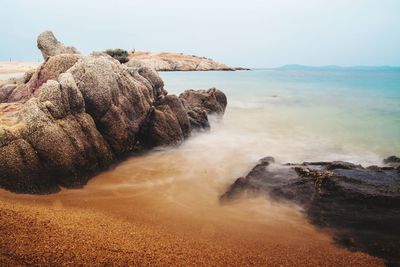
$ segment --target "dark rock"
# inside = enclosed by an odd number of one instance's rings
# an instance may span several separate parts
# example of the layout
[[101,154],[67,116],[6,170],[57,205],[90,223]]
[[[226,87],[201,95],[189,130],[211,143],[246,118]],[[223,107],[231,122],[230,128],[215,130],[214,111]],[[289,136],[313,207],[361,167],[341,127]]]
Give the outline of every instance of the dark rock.
[[320,227],[332,229],[334,233],[334,239],[338,244],[354,250],[360,250],[382,258],[389,264],[398,265],[400,264],[400,215],[400,172],[393,168],[389,169],[384,167],[372,166],[366,168],[351,163],[339,162],[313,162],[309,163],[277,165],[273,168],[267,168],[271,163],[267,161],[258,163],[245,178],[239,178],[220,199],[225,202],[247,191],[254,192],[254,187],[259,192],[264,193],[277,200],[290,200],[302,206],[306,215],[312,223]]
[[235,181],[229,188],[221,197],[220,200],[223,201],[227,201],[232,199],[244,193],[255,193],[259,192],[259,187],[250,183],[244,177],[240,177],[235,180]]
[[383,162],[391,167],[393,167],[399,169],[400,169],[400,158],[395,156],[391,156],[387,158],[386,157]]
[[179,122],[177,118],[171,109],[168,105],[160,105],[153,109],[149,116],[148,120],[144,126],[142,135],[140,139],[145,146],[150,147],[178,144],[182,142],[184,138]]
[[303,162],[302,165],[307,166],[307,165],[316,166],[323,166],[327,168],[328,170],[341,169],[348,169],[359,168],[363,167],[360,165],[356,165],[352,163],[348,162],[340,161],[335,161],[331,162]]
[[192,129],[189,117],[187,107],[186,109],[182,102],[177,96],[173,95],[165,95],[167,96],[161,98],[158,103],[158,105],[165,105],[169,106],[169,107],[176,117],[179,123],[182,132],[184,137],[187,138],[190,134]]
[[275,163],[275,159],[273,157],[269,156],[268,156],[266,157],[265,157],[259,160],[259,163],[266,165],[266,166],[270,164]]
[[182,104],[186,110],[188,115],[191,129],[208,129],[210,126],[208,119],[207,112],[203,108],[197,107],[193,107],[183,98],[179,98]]
[[194,129],[206,129],[210,128],[210,125],[208,119],[207,114],[203,109],[196,107],[189,110],[188,113],[191,126]]
[[381,169],[383,168],[376,165],[370,165],[372,166],[368,166],[366,169],[373,171],[378,171],[383,170]]
[[227,100],[225,94],[219,90],[215,89],[216,88],[212,88],[207,90],[187,90],[180,94],[179,98],[185,99],[190,106],[200,108],[206,111],[206,113],[211,114],[223,115],[225,111],[227,104]]

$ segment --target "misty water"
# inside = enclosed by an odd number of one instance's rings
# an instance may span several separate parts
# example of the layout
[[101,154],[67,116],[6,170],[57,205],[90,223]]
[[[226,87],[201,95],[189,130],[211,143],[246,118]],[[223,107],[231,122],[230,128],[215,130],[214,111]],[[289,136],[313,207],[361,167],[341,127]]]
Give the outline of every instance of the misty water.
[[[144,154],[131,157],[119,164],[115,168],[92,179],[87,190],[125,197],[131,201],[142,201],[162,213],[172,208],[197,215],[214,210],[213,214],[224,214],[218,201],[219,197],[237,177],[243,176],[264,156],[274,156],[278,162],[293,162],[335,160],[342,160],[367,165],[375,164],[381,165],[384,157],[400,154],[400,72],[392,71],[310,71],[256,70],[235,72],[178,72],[160,73],[165,83],[165,87],[171,94],[178,94],[186,89],[209,88],[215,86],[226,93],[228,100],[228,107],[222,120],[211,117],[211,131],[196,133],[178,147],[158,148]],[[262,220],[286,220],[286,213],[273,209],[269,201],[263,200],[245,207],[246,216],[241,216],[238,208],[229,207],[224,216],[254,219],[248,212],[264,216]]]
[[228,98],[228,106],[223,122],[213,123],[211,132],[196,139],[188,141],[189,145],[204,140],[205,146],[218,146],[220,152],[232,150],[245,155],[251,161],[269,154],[283,161],[326,160],[346,160],[364,164],[381,164],[382,158],[400,152],[400,71],[323,71],[271,70],[257,70],[246,72],[221,72],[161,73],[168,91],[172,93],[178,93],[188,88],[208,88],[214,86],[224,91]]

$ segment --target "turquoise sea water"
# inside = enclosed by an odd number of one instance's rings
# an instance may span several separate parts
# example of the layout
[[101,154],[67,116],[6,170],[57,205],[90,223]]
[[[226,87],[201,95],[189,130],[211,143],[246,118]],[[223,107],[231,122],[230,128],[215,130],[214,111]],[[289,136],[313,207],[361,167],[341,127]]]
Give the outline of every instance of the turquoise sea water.
[[211,132],[203,136],[198,136],[196,140],[187,142],[194,143],[198,142],[204,146],[218,146],[222,156],[226,153],[244,153],[253,160],[258,157],[270,155],[284,161],[323,160],[348,160],[364,164],[380,164],[382,159],[390,155],[400,155],[400,71],[322,70],[255,70],[251,71],[227,72],[173,72],[161,73],[166,89],[171,93],[178,94],[188,88],[205,88],[216,87],[224,91],[228,98],[228,107],[223,121],[213,123]]

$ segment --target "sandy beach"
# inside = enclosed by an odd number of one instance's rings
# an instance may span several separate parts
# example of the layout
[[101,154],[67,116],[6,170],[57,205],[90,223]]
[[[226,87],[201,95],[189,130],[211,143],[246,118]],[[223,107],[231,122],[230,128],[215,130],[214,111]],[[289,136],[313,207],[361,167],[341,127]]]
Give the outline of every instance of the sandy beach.
[[[335,247],[326,235],[307,229],[299,231],[289,226],[294,222],[279,225],[267,226],[262,224],[246,222],[232,222],[216,220],[204,220],[196,221],[192,218],[175,214],[170,217],[147,209],[142,210],[137,214],[109,214],[104,211],[105,207],[98,203],[99,207],[81,208],[64,207],[61,203],[46,204],[18,203],[8,200],[0,200],[0,231],[2,238],[0,244],[1,252],[0,261],[3,266],[62,265],[75,265],[79,264],[90,265],[137,265],[144,266],[165,265],[208,266],[213,265],[238,266],[383,266],[382,261],[361,253],[354,253]],[[113,200],[121,204],[128,204],[117,200]],[[131,206],[135,211],[140,207]],[[116,208],[111,204],[109,210]]]
[[37,68],[41,63],[37,62],[13,61],[0,61],[0,84],[2,84],[6,82],[9,78],[18,77],[22,76],[25,72],[32,70]]
[[37,68],[41,63],[42,62],[37,62],[17,61],[10,61],[12,62],[6,61],[0,61],[0,74],[7,74],[24,72]]
[[[128,159],[111,170],[93,178],[83,190],[64,190],[57,194],[43,196],[19,195],[0,190],[0,233],[2,237],[0,244],[1,258],[0,262],[4,265],[129,265],[152,266],[156,265],[195,266],[383,266],[382,260],[361,253],[339,248],[333,244],[329,232],[319,230],[309,224],[296,207],[280,203],[275,203],[263,198],[242,199],[230,204],[223,205],[219,203],[218,196],[228,182],[212,178],[227,174],[215,169],[207,171],[204,164],[191,168],[193,172],[188,171],[189,165],[182,151],[176,150],[168,152],[154,153]],[[233,159],[231,167],[236,163]]]

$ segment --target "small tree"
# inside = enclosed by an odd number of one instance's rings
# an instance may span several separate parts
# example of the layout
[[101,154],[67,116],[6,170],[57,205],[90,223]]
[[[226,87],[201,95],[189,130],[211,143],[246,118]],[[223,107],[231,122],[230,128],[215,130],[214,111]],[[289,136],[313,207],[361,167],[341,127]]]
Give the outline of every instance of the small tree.
[[129,53],[125,50],[121,49],[108,49],[105,51],[103,51],[107,54],[116,59],[121,63],[125,63],[129,61],[128,54]]

